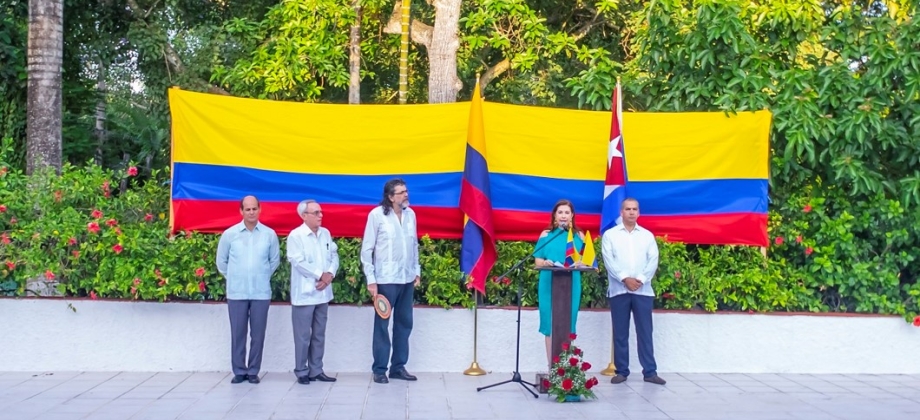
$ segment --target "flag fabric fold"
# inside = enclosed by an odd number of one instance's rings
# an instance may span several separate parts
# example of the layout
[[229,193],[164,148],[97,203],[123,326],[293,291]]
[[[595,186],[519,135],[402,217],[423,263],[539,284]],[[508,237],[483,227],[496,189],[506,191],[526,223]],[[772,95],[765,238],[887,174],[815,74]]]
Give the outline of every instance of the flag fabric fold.
[[581,256],[581,261],[585,266],[589,266],[594,268],[598,268],[598,263],[594,246],[593,241],[591,237],[590,231],[587,231],[585,237],[582,249]]
[[604,193],[602,205],[600,231],[602,235],[608,229],[619,223],[618,219],[621,203],[626,197],[627,176],[621,123],[622,119],[621,87],[618,81],[612,97],[611,112],[610,139],[607,152],[607,170],[604,185]]
[[470,109],[465,163],[461,183],[459,206],[464,215],[464,224],[461,245],[460,263],[462,272],[466,275],[469,286],[485,295],[486,280],[497,258],[491,196],[484,130],[484,126],[480,88],[477,81],[474,91]]
[[571,267],[582,260],[580,256],[579,252],[575,245],[573,231],[571,227],[569,227],[566,246],[565,255],[564,267]]

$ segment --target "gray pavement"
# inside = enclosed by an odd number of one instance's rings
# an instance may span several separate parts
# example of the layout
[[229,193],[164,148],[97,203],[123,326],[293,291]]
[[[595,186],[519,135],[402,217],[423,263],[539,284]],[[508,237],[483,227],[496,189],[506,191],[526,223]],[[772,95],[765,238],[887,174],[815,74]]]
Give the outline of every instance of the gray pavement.
[[[611,385],[608,377],[597,375],[602,384],[595,388],[598,399],[576,403],[557,403],[544,395],[535,400],[519,384],[511,383],[477,393],[476,388],[511,378],[510,374],[497,373],[472,378],[458,373],[419,373],[419,382],[392,381],[386,385],[373,384],[370,374],[337,374],[337,383],[296,384],[292,373],[267,373],[259,385],[229,383],[230,373],[47,372],[40,373],[0,372],[0,419],[377,419],[620,419],[643,420],[676,419],[885,419],[920,420],[920,375],[854,375],[661,373],[669,383],[663,387],[642,382],[636,375],[624,384]],[[533,380],[533,373],[523,375],[525,380]]]

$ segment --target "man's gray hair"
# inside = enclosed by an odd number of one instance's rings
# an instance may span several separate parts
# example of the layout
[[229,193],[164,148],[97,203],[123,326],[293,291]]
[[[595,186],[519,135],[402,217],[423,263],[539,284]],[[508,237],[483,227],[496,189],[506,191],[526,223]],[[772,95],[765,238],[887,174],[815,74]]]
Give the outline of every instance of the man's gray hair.
[[308,205],[311,203],[317,203],[317,201],[313,199],[307,199],[300,202],[297,207],[297,212],[298,216],[302,216],[307,210]]

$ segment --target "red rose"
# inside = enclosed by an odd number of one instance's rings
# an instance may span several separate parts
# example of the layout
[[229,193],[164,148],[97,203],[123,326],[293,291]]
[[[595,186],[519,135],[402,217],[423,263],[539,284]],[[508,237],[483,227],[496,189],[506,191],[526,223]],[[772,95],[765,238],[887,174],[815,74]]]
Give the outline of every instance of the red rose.
[[582,351],[578,348],[577,347],[573,349],[573,353],[576,355],[581,355],[582,353]]
[[583,362],[581,368],[582,371],[588,371],[592,366],[591,364],[587,362]]
[[569,337],[570,341],[572,341],[576,340],[577,336],[575,333],[570,333]]
[[558,356],[554,356],[556,357],[553,357],[553,363],[555,364],[560,362],[560,358]]
[[6,261],[5,263],[8,269],[11,271],[15,269],[16,265],[14,262],[10,261]]
[[570,346],[569,343],[563,343],[561,346],[562,350],[569,350]]
[[796,238],[796,243],[801,243],[803,239],[801,235],[798,235]]
[[804,252],[805,252],[805,255],[811,255],[813,252],[813,248],[811,247],[807,247]]
[[153,221],[153,215],[149,213],[147,213],[144,218],[145,221],[149,222]]
[[586,389],[590,390],[595,384],[592,381],[588,380],[590,381],[586,381],[585,386]]
[[803,212],[808,213],[812,211],[812,206],[809,204],[808,204],[804,206],[803,211]]
[[776,236],[774,243],[777,245],[781,245],[784,243],[784,239],[782,236],[778,236],[777,238]]
[[195,275],[198,277],[203,277],[205,274],[205,269],[202,267],[198,267],[195,271]]
[[573,385],[573,381],[567,378],[562,381],[561,387],[562,385],[563,390],[568,391],[572,389]]
[[103,217],[103,213],[99,210],[98,209],[94,209],[91,213],[91,217],[95,219],[100,219]]
[[206,284],[204,281],[200,281],[198,285],[199,289],[200,292],[204,293],[206,290]]
[[137,167],[133,166],[132,166],[128,168],[127,169],[127,175],[131,177],[135,176],[138,174],[138,170]]
[[91,291],[89,295],[92,300],[96,300],[97,299],[97,295],[95,291]]
[[122,245],[120,244],[116,244],[112,246],[112,249],[116,254],[120,254],[123,250],[124,249]]
[[87,226],[88,231],[92,233],[98,233],[100,230],[99,224],[95,222],[89,222]]
[[3,205],[0,205],[0,213],[3,213],[7,211],[7,206]]
[[920,327],[920,314],[913,319],[913,325],[916,327]]
[[68,240],[68,245],[71,246],[77,245],[77,241],[76,238],[72,237],[71,236]]
[[558,368],[556,373],[557,373],[558,376],[564,376],[565,374],[565,369],[560,367],[561,368]]
[[548,389],[551,387],[551,384],[549,380],[545,379],[543,379],[542,386],[543,384],[543,388]]
[[574,357],[573,357],[569,359],[569,364],[572,366],[576,366],[578,363],[578,359]]
[[53,280],[55,277],[54,273],[50,270],[46,270],[46,271],[44,274],[45,278],[49,280]]
[[112,218],[109,218],[105,223],[107,226],[114,227],[118,225],[118,223],[116,219]]

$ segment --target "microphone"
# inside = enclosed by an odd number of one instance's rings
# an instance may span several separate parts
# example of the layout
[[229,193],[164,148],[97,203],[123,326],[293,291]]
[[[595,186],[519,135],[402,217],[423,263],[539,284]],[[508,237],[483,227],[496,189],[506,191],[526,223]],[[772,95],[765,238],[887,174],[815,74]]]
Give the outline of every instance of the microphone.
[[567,222],[562,221],[564,222],[559,222],[558,226],[562,231],[568,230],[567,223]]

